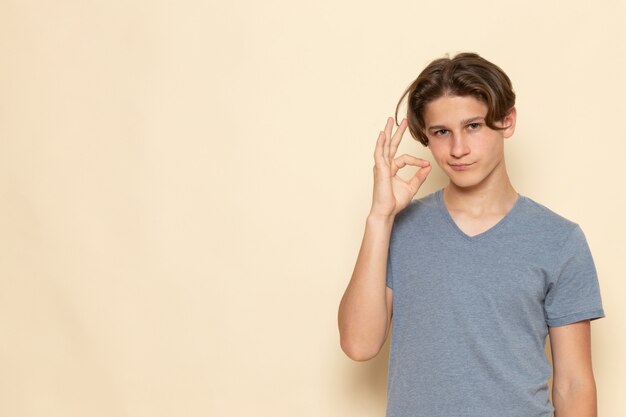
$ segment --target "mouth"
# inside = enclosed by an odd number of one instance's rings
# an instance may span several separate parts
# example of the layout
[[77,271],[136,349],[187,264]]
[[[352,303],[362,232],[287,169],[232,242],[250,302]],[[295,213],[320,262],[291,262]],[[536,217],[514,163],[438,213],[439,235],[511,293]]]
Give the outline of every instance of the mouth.
[[472,163],[455,163],[453,164],[449,164],[449,165],[453,170],[458,171],[463,171],[468,169],[474,164]]

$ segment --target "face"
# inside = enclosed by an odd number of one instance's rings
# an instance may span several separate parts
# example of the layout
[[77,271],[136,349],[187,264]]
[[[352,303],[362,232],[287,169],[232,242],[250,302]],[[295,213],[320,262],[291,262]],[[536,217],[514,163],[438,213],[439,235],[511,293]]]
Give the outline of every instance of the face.
[[484,119],[487,113],[487,105],[471,96],[443,96],[427,104],[424,112],[425,132],[429,141],[429,147],[435,160],[455,186],[466,188],[484,185],[506,178],[506,170],[504,162],[504,139],[510,137],[514,133],[516,112],[514,108],[497,126],[509,126],[503,130],[495,130],[488,127]]

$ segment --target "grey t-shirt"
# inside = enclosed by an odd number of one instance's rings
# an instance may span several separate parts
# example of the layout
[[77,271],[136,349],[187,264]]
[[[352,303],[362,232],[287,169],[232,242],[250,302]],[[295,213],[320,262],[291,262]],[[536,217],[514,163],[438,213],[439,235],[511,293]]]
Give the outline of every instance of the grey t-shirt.
[[584,235],[579,226],[526,197],[520,195],[511,211],[489,230],[472,237],[462,232],[450,217],[439,191],[413,202],[396,216],[392,231],[387,269],[387,286],[393,289],[392,334],[389,371],[387,417],[550,417],[554,409],[549,400],[548,380],[553,372],[544,353],[548,326],[559,326],[582,320],[604,317],[595,266]]

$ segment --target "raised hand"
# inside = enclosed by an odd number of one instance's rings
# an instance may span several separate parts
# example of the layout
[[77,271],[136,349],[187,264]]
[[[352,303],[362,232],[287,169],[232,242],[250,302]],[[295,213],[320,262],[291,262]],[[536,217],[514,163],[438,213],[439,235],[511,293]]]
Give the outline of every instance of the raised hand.
[[[375,163],[374,168],[374,185],[372,205],[370,215],[376,216],[393,217],[410,203],[431,170],[430,162],[407,154],[394,157],[408,124],[407,119],[403,119],[392,137],[392,130],[395,120],[389,116],[384,131],[380,132],[376,144],[374,156]],[[398,171],[407,165],[420,167],[415,174],[407,182],[397,175]]]

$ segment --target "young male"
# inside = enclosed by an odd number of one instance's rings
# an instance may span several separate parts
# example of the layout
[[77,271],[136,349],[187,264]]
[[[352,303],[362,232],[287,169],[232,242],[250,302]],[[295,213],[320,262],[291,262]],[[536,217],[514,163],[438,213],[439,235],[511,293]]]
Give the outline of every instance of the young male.
[[[407,116],[392,133],[394,118],[389,118],[376,143],[373,200],[355,268],[338,310],[341,347],[350,358],[361,361],[376,356],[393,326],[390,350],[387,417],[547,417],[596,417],[596,391],[591,361],[590,321],[604,316],[595,267],[581,227],[515,191],[509,179],[504,161],[504,141],[513,135],[516,122],[515,96],[509,78],[499,67],[475,54],[465,53],[431,62],[409,87],[400,100],[408,95]],[[435,161],[450,180],[445,188],[420,199],[412,200],[430,171],[430,162],[406,154],[395,156],[406,127],[413,137],[429,148]],[[415,175],[406,182],[397,175],[398,170],[408,165],[419,167]],[[554,374],[545,354],[546,335],[550,335]],[[548,379],[553,374],[553,403],[549,400]]]

